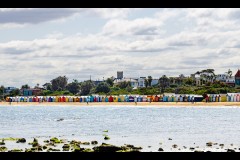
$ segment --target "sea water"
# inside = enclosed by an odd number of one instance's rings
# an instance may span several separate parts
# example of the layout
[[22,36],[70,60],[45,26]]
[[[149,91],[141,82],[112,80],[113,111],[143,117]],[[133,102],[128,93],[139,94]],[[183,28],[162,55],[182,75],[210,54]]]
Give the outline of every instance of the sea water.
[[[224,107],[157,107],[145,106],[141,107],[131,106],[88,106],[84,107],[68,106],[0,106],[0,138],[14,137],[30,139],[31,141],[33,137],[38,137],[43,139],[49,139],[49,137],[57,137],[70,140],[73,139],[84,141],[89,141],[96,140],[101,144],[102,142],[117,145],[131,144],[143,147],[143,151],[158,151],[159,146],[166,151],[180,151],[179,148],[184,152],[183,146],[192,147],[200,146],[198,147],[205,150],[211,150],[211,148],[206,148],[206,142],[215,142],[219,144],[225,144],[226,148],[240,147],[240,108],[228,106]],[[109,136],[111,140],[104,140],[104,134]],[[172,148],[173,143],[178,145],[177,149]],[[107,129],[109,132],[102,132]]]

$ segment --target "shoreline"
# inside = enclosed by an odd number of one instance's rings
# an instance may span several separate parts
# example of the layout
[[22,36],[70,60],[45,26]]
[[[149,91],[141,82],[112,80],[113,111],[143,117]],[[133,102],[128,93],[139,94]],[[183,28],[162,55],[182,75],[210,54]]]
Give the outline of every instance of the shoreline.
[[240,107],[240,102],[208,102],[210,103],[202,102],[193,103],[189,102],[150,102],[137,102],[137,104],[136,104],[133,102],[90,102],[87,104],[86,102],[82,103],[76,102],[40,102],[42,103],[34,102],[11,102],[11,105],[10,102],[0,102],[0,106],[74,106],[78,107],[85,106],[137,106],[143,106],[147,107],[149,106],[162,107],[166,106],[179,107],[194,107],[201,106],[212,107],[231,106]]

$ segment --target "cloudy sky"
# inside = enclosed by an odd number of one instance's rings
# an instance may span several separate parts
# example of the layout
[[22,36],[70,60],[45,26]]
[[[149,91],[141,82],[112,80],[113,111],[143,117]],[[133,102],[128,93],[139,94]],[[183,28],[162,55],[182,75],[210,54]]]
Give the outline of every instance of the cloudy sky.
[[66,75],[70,82],[74,79],[81,81],[89,79],[90,75],[95,80],[115,76],[118,70],[124,71],[124,77],[133,77],[146,76],[150,75],[154,78],[158,78],[164,74],[168,76],[177,76],[182,73],[188,75],[202,69],[210,68],[214,68],[217,74],[226,72],[229,68],[235,73],[240,66],[240,9],[131,9],[69,9],[65,8],[57,9],[34,9],[0,8],[0,85],[20,87],[23,84],[28,84],[33,87],[38,83],[41,85],[60,75]]

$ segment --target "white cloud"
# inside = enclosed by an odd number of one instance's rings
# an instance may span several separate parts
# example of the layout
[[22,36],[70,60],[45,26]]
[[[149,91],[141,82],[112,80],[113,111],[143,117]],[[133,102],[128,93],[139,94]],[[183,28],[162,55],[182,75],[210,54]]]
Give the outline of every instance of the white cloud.
[[[78,18],[75,14],[84,14],[84,15],[104,18],[104,26],[98,26],[100,32],[89,34],[82,34],[79,27],[79,33],[69,35],[63,34],[57,30],[32,40],[12,40],[4,43],[0,43],[0,70],[2,75],[0,78],[1,84],[18,86],[27,83],[32,86],[38,83],[43,84],[60,75],[66,75],[70,81],[74,78],[81,80],[88,79],[90,75],[95,79],[99,79],[115,76],[117,70],[123,70],[126,77],[146,76],[151,75],[155,78],[157,78],[164,74],[168,76],[176,76],[182,73],[188,75],[204,68],[215,68],[217,73],[225,72],[229,67],[235,72],[239,64],[240,58],[239,56],[240,42],[239,36],[240,32],[237,16],[239,12],[237,9],[224,9],[220,10],[212,9],[165,9],[148,16],[140,16],[131,20],[128,16],[132,11],[131,9],[73,9],[68,14],[60,13],[66,17],[71,17],[74,15]],[[38,23],[60,18],[58,13],[66,10],[55,10],[56,18],[46,17],[37,21]],[[1,9],[0,14],[3,12],[12,12],[17,13],[24,12],[33,13],[30,8],[28,12],[24,9],[20,10],[8,9],[7,10]],[[34,26],[34,16],[28,19],[27,23],[32,23]],[[23,20],[18,22],[13,20],[15,25],[22,25]],[[176,28],[172,27],[172,21],[174,20]],[[3,22],[0,26],[0,28],[8,23]],[[35,16],[38,15],[35,9]],[[67,25],[68,19],[65,19]]]

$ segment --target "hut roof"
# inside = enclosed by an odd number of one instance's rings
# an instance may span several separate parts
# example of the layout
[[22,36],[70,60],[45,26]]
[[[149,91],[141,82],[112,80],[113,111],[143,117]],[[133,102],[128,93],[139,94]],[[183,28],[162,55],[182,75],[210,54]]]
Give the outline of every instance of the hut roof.
[[239,69],[235,75],[235,77],[240,77],[240,71]]

